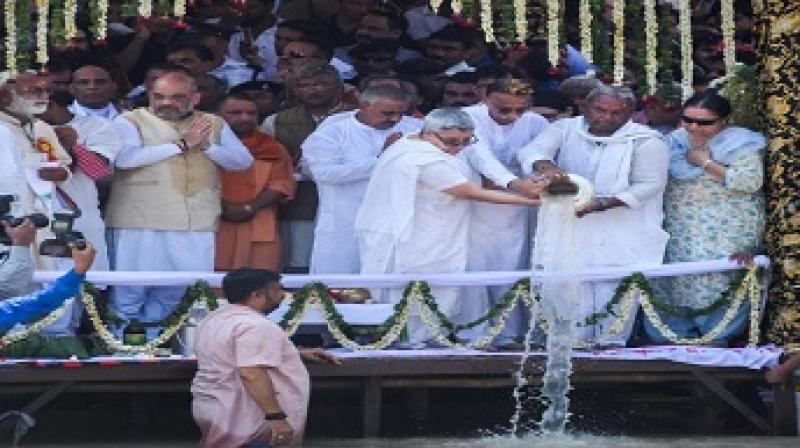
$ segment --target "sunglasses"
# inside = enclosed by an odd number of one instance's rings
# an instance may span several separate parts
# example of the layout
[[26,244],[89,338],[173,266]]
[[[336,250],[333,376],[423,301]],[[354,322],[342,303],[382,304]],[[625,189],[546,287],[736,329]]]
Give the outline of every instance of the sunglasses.
[[695,124],[701,126],[710,126],[718,123],[721,119],[697,119],[685,116],[681,116],[681,121],[688,124]]

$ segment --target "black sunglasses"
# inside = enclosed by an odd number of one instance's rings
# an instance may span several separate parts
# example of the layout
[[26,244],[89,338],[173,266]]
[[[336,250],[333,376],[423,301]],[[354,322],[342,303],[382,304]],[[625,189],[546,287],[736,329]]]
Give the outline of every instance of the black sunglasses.
[[721,119],[697,119],[685,116],[681,116],[681,121],[688,124],[695,124],[701,126],[709,126],[718,123]]

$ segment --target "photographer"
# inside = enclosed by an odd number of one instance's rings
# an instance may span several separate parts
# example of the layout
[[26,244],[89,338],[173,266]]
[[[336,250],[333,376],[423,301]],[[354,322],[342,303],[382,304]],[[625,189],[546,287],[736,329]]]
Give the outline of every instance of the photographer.
[[34,268],[34,264],[30,247],[35,238],[36,230],[30,220],[26,219],[20,226],[13,227],[3,222],[4,230],[11,242],[7,255],[0,265],[0,300],[25,294],[31,291],[31,284]]
[[[87,241],[85,249],[79,249],[71,244],[71,256],[75,267],[57,279],[46,288],[25,296],[20,296],[0,301],[0,332],[4,332],[11,328],[18,323],[28,322],[43,317],[62,305],[64,301],[78,294],[80,286],[95,257],[95,248]],[[0,269],[0,283],[5,285],[7,281],[7,265],[3,265]],[[13,234],[18,233],[21,226],[16,229],[7,227],[6,232],[14,238]],[[30,281],[32,277],[25,278]]]

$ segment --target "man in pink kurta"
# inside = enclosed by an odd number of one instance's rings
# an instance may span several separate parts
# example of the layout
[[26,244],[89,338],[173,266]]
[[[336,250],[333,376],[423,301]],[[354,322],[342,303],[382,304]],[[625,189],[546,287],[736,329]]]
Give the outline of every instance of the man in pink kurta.
[[203,435],[202,446],[220,448],[247,446],[293,445],[302,443],[310,392],[310,380],[302,359],[336,363],[340,362],[321,350],[297,350],[280,327],[266,318],[265,314],[277,307],[282,297],[279,274],[266,270],[245,268],[232,271],[223,279],[223,290],[230,303],[210,313],[198,326],[195,348],[198,367],[191,389],[193,397],[192,413]]

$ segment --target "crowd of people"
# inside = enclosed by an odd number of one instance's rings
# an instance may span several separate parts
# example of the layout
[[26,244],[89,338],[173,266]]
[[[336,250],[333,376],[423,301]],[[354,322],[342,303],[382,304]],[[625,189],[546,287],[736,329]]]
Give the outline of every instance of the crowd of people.
[[[150,19],[122,17],[123,2],[110,2],[108,39],[94,46],[89,28],[81,27],[73,40],[53,46],[47,70],[0,78],[0,193],[15,195],[17,213],[77,211],[74,225],[98,250],[93,270],[146,271],[226,271],[244,266],[293,273],[331,274],[501,271],[529,269],[530,242],[535,221],[530,212],[546,185],[567,173],[577,173],[593,183],[597,195],[580,214],[579,233],[587,267],[699,260],[759,251],[763,230],[763,137],[757,132],[730,125],[730,102],[707,85],[708,78],[720,75],[720,51],[709,51],[709,41],[722,42],[712,28],[697,29],[695,95],[681,107],[676,86],[664,84],[656,95],[636,97],[637,77],[632,75],[623,86],[605,86],[575,45],[565,44],[559,66],[549,66],[541,39],[507,51],[486,43],[482,32],[462,19],[432,12],[427,3],[387,4],[369,0],[342,0],[338,3],[264,0],[246,2],[196,2],[180,27],[158,8]],[[123,322],[113,329],[120,336],[127,322],[156,322],[173,312],[185,290],[170,286],[118,286],[109,292],[109,309]],[[466,288],[435,291],[442,309],[456,322],[474,320],[502,298],[504,287]],[[718,297],[730,279],[724,274],[675,280],[661,289],[677,307],[699,308]],[[596,283],[585,287],[584,316],[605,307],[617,283]],[[496,346],[517,346],[528,322],[519,310],[510,316]],[[50,336],[74,336],[82,318],[79,304],[43,333]],[[692,322],[671,322],[684,335],[703,334],[720,318],[711,314]],[[738,5],[737,38],[745,44],[750,37],[749,12]],[[67,269],[70,260],[35,255],[37,269]],[[719,343],[726,344],[745,328],[747,313],[745,309]],[[584,337],[595,338],[608,324],[600,321]],[[372,299],[395,302],[399,295],[387,292]],[[634,322],[617,340],[604,342],[624,345]],[[655,329],[646,328],[651,341],[664,342]],[[38,230],[38,241],[53,237],[49,229]],[[704,2],[694,13],[714,15]],[[424,330],[412,342],[427,342]]]

